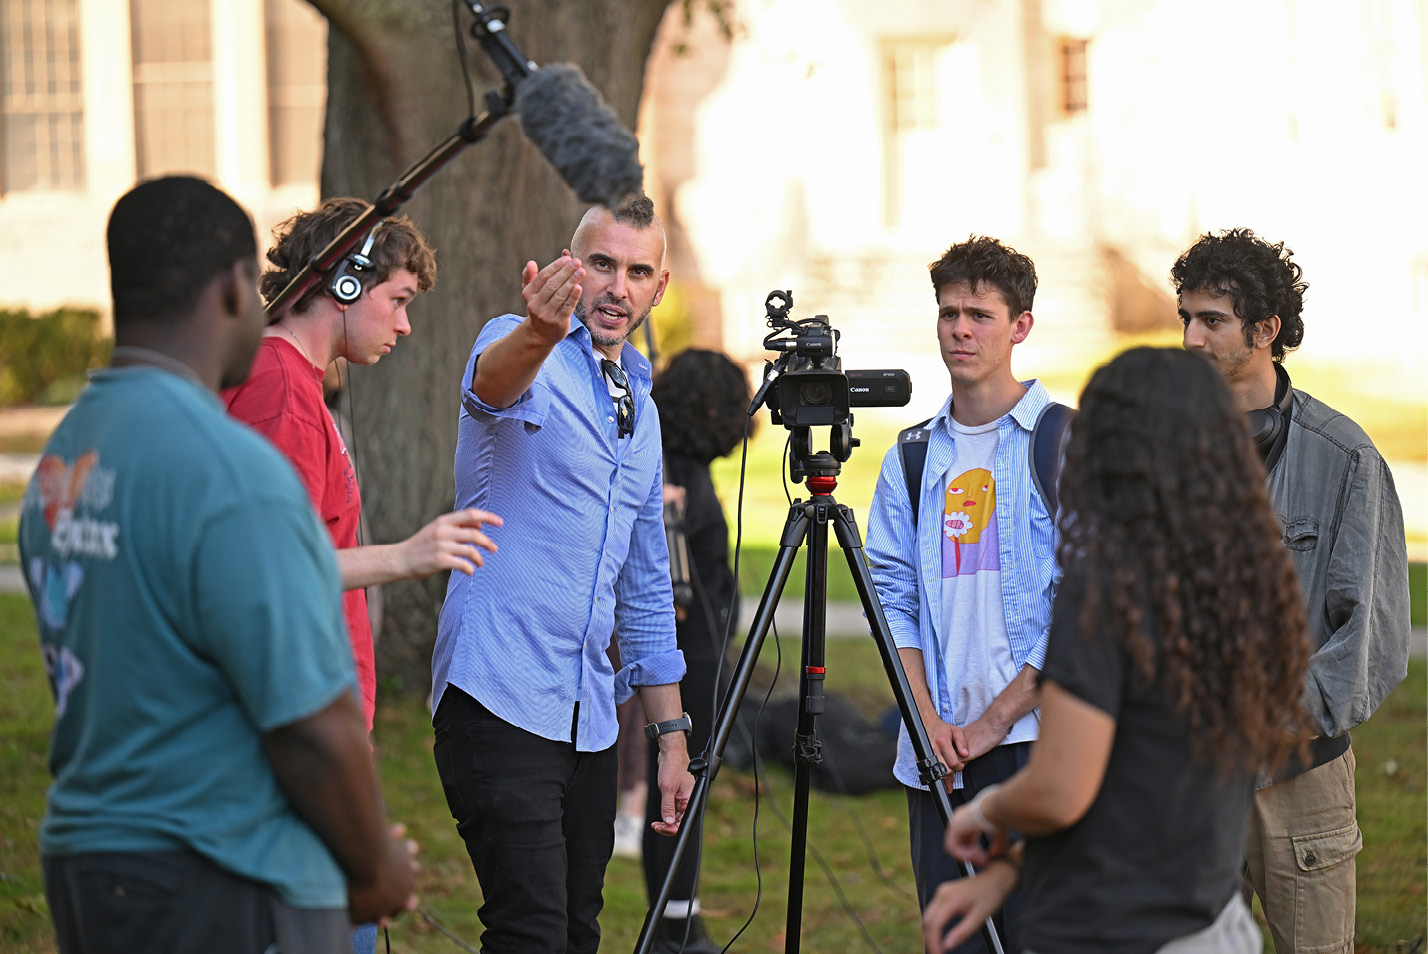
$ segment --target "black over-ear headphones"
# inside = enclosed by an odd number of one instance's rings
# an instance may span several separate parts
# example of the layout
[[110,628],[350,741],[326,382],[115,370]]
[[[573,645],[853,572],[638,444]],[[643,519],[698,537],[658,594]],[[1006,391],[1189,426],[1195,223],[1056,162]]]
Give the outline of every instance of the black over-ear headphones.
[[375,234],[382,223],[378,223],[368,234],[360,252],[349,253],[333,272],[329,285],[329,291],[339,303],[349,305],[357,301],[363,292],[364,287],[361,275],[375,270],[375,264],[369,257],[374,244]]
[[1287,372],[1279,365],[1275,365],[1277,384],[1276,392],[1283,391],[1274,404],[1266,408],[1247,411],[1247,421],[1251,439],[1263,459],[1267,457],[1280,437],[1287,423],[1294,392]]

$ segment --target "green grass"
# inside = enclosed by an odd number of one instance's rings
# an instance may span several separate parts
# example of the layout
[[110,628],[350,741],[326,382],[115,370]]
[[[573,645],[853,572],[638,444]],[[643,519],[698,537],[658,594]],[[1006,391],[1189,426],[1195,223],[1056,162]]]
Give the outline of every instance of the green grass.
[[[1359,814],[1366,845],[1358,860],[1358,954],[1394,954],[1401,942],[1424,934],[1426,853],[1425,751],[1428,747],[1428,673],[1423,660],[1414,659],[1407,679],[1369,724],[1354,732],[1358,766]],[[0,595],[0,950],[22,954],[54,951],[35,844],[47,777],[45,757],[52,707],[42,671],[30,610],[23,596]],[[446,807],[432,759],[430,718],[419,700],[382,699],[374,737],[389,810],[423,845],[420,887],[423,904],[455,932],[474,944],[480,931],[475,912],[479,896],[471,866]],[[810,811],[810,842],[831,865],[843,893],[883,950],[904,952],[920,949],[906,841],[905,803],[900,793],[891,791],[855,799],[813,794]],[[720,942],[728,940],[748,915],[758,889],[753,865],[754,783],[750,775],[725,768],[711,790],[701,894],[712,935]],[[789,774],[777,769],[765,780],[758,818],[758,851],[764,881],[760,915],[735,949],[757,952],[783,948],[790,838],[771,809],[774,803],[787,815],[792,791]],[[806,875],[802,937],[806,951],[867,951],[811,854]],[[845,639],[828,642],[829,688],[852,696],[868,711],[887,705],[891,698],[874,648],[869,640]],[[638,863],[614,859],[608,872],[603,923],[608,951],[632,950],[646,908]],[[418,918],[408,916],[390,929],[393,951],[449,954],[457,948]],[[797,665],[798,639],[783,638],[785,675]],[[764,647],[762,662],[773,667],[773,641]]]
[[49,731],[53,720],[53,704],[41,663],[32,610],[26,597],[0,594],[0,950],[19,952],[50,951],[54,950],[37,851],[38,824],[44,812],[44,792],[49,779],[46,763]]
[[1428,777],[1428,723],[1425,719],[1425,693],[1428,682],[1423,659],[1413,659],[1407,677],[1369,722],[1352,733],[1357,766],[1356,777],[1358,820],[1366,842],[1357,864],[1358,901],[1356,941],[1374,951],[1394,951],[1397,942],[1424,935],[1428,900],[1425,896],[1425,874],[1428,870],[1428,797],[1425,793],[1425,781]]
[[1411,618],[1414,626],[1420,626],[1428,625],[1428,564],[1420,563],[1410,563],[1409,569]]

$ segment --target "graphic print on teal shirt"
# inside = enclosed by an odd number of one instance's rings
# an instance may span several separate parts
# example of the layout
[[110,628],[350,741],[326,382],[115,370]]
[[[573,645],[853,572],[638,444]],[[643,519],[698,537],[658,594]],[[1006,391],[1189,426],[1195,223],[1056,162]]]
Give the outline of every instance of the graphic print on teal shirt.
[[115,477],[113,470],[99,466],[99,454],[91,450],[70,463],[54,453],[44,456],[37,467],[35,480],[46,524],[50,532],[50,548],[58,563],[39,556],[32,559],[28,570],[37,599],[37,613],[42,628],[51,635],[43,644],[44,663],[55,696],[57,718],[65,713],[69,696],[85,675],[85,667],[67,646],[57,646],[58,636],[67,626],[70,606],[86,578],[83,566],[74,556],[108,560],[116,558],[119,527],[114,523],[75,514],[81,506],[90,514],[106,509],[112,498]]
[[1000,570],[997,529],[995,481],[990,471],[984,468],[973,468],[957,476],[948,484],[945,495],[943,522],[943,578],[974,574],[981,570]]

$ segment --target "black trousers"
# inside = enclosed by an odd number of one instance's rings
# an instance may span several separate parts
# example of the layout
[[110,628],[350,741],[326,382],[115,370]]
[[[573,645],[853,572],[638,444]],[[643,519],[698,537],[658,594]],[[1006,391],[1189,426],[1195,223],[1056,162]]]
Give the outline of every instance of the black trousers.
[[485,929],[481,939],[484,954],[552,953],[597,954],[600,936],[597,918],[603,906],[603,877],[612,852],[617,790],[617,760],[614,746],[595,753],[577,752],[573,743],[548,740],[502,721],[469,695],[448,684],[434,717],[435,759],[449,806],[472,861],[484,896],[478,914]]
[[300,910],[287,905],[270,886],[227,873],[200,855],[184,851],[131,853],[99,853],[43,857],[44,883],[60,954],[187,954],[201,950],[207,954],[257,954],[268,950],[290,954],[351,954],[351,926],[345,909]]
[[[912,865],[916,881],[920,909],[925,909],[940,883],[963,877],[962,864],[944,851],[944,830],[932,794],[921,789],[907,788]],[[999,746],[969,763],[962,773],[963,787],[948,793],[953,809],[970,801],[984,788],[1007,780],[1027,763],[1032,743],[1024,742]],[[1003,949],[1009,954],[1021,950],[1018,935],[1021,893],[1018,887],[1009,894],[1001,909],[993,918]],[[952,950],[951,954],[987,954],[987,949],[979,932]]]

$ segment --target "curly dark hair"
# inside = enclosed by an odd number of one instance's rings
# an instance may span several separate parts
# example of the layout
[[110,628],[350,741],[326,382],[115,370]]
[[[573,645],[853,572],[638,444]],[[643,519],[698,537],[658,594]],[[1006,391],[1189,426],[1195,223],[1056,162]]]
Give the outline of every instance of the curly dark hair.
[[241,260],[253,275],[256,271],[257,244],[252,219],[230,196],[208,182],[189,176],[170,176],[141,182],[118,200],[111,213],[106,232],[115,325],[120,328],[133,321],[166,322],[189,315],[205,288],[218,274]]
[[[1225,384],[1210,362],[1177,349],[1136,348],[1098,369],[1085,389],[1069,437],[1060,488],[1061,540],[1058,554],[1070,585],[1085,589],[1077,629],[1084,634],[1110,627],[1131,657],[1145,686],[1157,679],[1171,704],[1185,716],[1195,752],[1223,770],[1273,768],[1299,749],[1311,733],[1301,697],[1308,660],[1307,625],[1296,577],[1265,489],[1265,473]],[[1160,634],[1154,644],[1146,631]]]
[[1302,344],[1304,330],[1302,318],[1303,300],[1308,284],[1302,280],[1302,270],[1292,259],[1292,251],[1281,242],[1271,244],[1246,227],[1205,234],[1176,261],[1171,271],[1171,279],[1178,297],[1186,292],[1205,291],[1232,297],[1237,316],[1241,319],[1246,345],[1253,346],[1254,326],[1267,317],[1278,316],[1282,325],[1271,346],[1272,359],[1281,363],[1287,352]]
[[1032,309],[1037,283],[1035,267],[1030,258],[994,238],[970,235],[967,240],[950,246],[938,261],[929,264],[929,270],[935,296],[939,296],[943,287],[952,284],[966,284],[975,292],[983,286],[991,286],[999,292],[1013,317]]
[[706,464],[731,452],[743,437],[750,394],[748,380],[744,370],[719,351],[689,349],[675,356],[653,382],[651,396],[658,407],[664,452],[688,456]]
[[[271,303],[295,275],[368,208],[367,201],[349,196],[326,199],[315,210],[297,213],[274,229],[275,244],[265,254],[272,266],[261,275],[259,288],[265,302]],[[426,292],[435,284],[437,270],[434,251],[408,217],[396,216],[383,220],[375,229],[375,238],[369,255],[376,267],[376,280],[365,285],[369,288],[388,280],[392,272],[404,268],[417,277],[419,292]],[[293,305],[293,312],[302,313],[317,296],[327,291],[328,282],[320,281]]]

